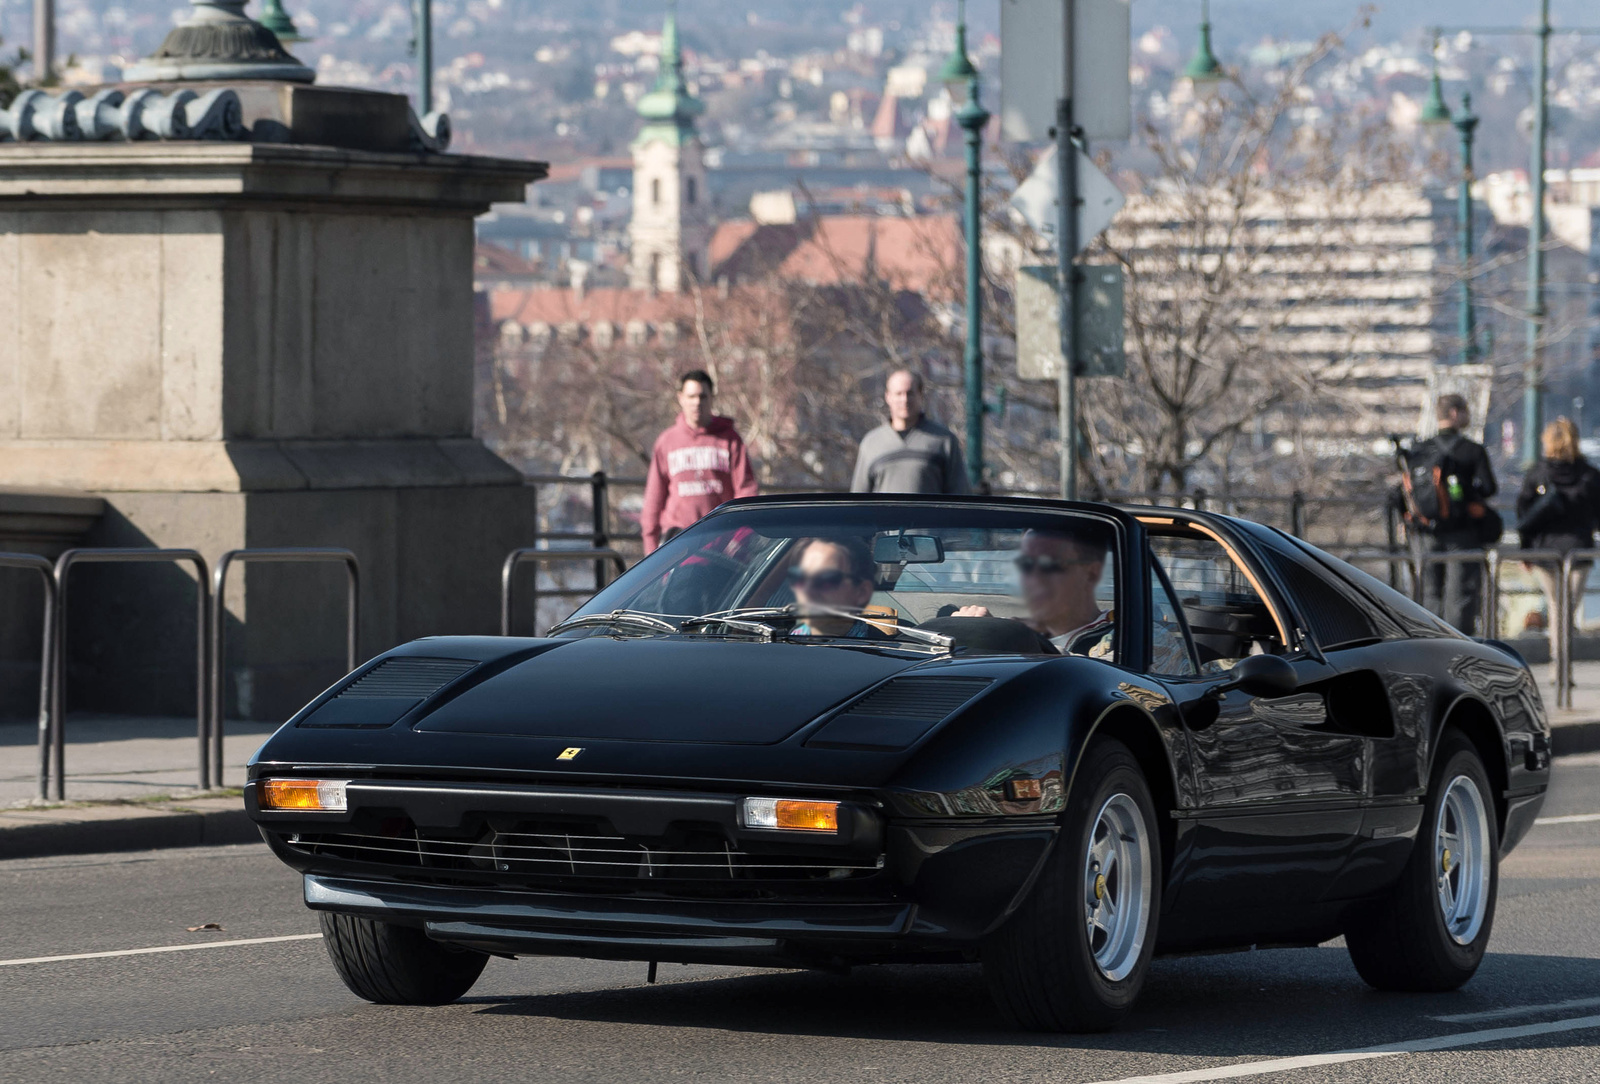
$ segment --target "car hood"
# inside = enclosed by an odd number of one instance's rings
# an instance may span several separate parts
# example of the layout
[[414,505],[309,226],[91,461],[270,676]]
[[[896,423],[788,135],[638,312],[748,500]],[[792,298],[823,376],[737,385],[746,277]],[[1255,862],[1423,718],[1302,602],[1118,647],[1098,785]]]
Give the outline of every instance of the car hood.
[[812,644],[596,636],[564,642],[471,685],[414,723],[417,732],[504,735],[582,741],[685,742],[764,745],[781,742],[807,723],[874,684],[925,661],[896,654]]

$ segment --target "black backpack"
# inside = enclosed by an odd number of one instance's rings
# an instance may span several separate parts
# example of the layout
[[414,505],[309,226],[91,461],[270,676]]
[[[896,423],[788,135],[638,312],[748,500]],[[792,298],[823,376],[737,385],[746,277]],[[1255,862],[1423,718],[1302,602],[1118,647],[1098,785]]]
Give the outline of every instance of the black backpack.
[[1447,530],[1465,526],[1484,517],[1486,509],[1476,491],[1472,465],[1452,455],[1462,438],[1447,441],[1436,437],[1399,450],[1406,520],[1424,531]]

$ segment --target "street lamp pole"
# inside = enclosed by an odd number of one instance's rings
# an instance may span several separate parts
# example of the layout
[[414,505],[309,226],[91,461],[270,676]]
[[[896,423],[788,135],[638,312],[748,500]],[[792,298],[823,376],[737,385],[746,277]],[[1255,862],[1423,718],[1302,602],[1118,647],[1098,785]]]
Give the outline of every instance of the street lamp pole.
[[1469,364],[1478,360],[1479,352],[1476,337],[1471,283],[1473,246],[1473,217],[1471,187],[1474,178],[1473,159],[1473,139],[1479,118],[1472,113],[1470,92],[1463,95],[1462,113],[1453,121],[1460,137],[1461,174],[1458,186],[1458,246],[1460,257],[1460,302],[1458,332],[1462,343],[1462,361]]
[[1546,313],[1544,301],[1544,255],[1542,245],[1544,237],[1544,175],[1546,151],[1548,50],[1552,31],[1549,14],[1549,0],[1541,0],[1534,80],[1535,95],[1530,172],[1530,222],[1528,236],[1528,270],[1526,344],[1524,371],[1524,417],[1521,456],[1523,468],[1532,467],[1539,459],[1539,437],[1543,422],[1544,375],[1543,370],[1543,338]]
[[979,75],[966,51],[965,0],[961,0],[954,49],[941,72],[941,79],[953,94],[964,99],[954,118],[965,134],[966,175],[965,196],[966,291],[966,340],[964,358],[966,441],[966,467],[971,487],[979,492],[984,484],[984,424],[985,406],[982,342],[981,193],[981,137],[990,115],[980,104]]
[[433,75],[433,42],[431,0],[413,0],[415,24],[415,47],[417,59],[417,104],[416,113],[420,119],[433,111],[432,79]]

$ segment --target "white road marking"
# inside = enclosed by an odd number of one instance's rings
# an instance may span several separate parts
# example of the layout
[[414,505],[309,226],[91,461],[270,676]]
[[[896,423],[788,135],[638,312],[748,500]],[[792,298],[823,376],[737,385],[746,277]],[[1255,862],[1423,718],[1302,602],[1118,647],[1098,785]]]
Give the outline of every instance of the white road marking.
[[1097,1084],[1190,1084],[1194,1082],[1243,1078],[1427,1051],[1446,1049],[1600,1027],[1600,1015],[1536,1024],[1465,1032],[1361,1049],[1220,1066],[1213,1068],[1131,1077],[1113,1081],[1102,1081]]
[[1564,824],[1585,823],[1600,821],[1600,813],[1591,813],[1539,818],[1535,820],[1535,825],[1539,826]]
[[1591,997],[1551,1003],[1514,1006],[1461,1014],[1432,1016],[1428,1018],[1445,1023],[1473,1023],[1544,1012],[1556,1012],[1600,1006],[1600,997]]
[[170,946],[141,948],[4,960],[0,960],[0,967],[28,965],[91,959],[95,959],[190,951],[228,947],[322,939],[321,933],[239,939]]

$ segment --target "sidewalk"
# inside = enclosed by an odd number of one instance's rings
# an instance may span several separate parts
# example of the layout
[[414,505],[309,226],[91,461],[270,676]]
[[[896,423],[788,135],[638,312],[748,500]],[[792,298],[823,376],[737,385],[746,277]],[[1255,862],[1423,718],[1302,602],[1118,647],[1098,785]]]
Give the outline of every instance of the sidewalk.
[[73,714],[66,719],[66,804],[37,804],[38,732],[35,720],[0,723],[0,859],[250,842],[260,837],[246,816],[239,796],[221,789],[243,785],[245,763],[277,724],[230,721],[225,729],[223,786],[204,794],[197,789],[198,745],[193,717],[139,717]]
[[[132,717],[72,713],[66,718],[66,796],[69,801],[141,800],[172,795],[190,797],[196,794],[198,750],[194,717]],[[0,725],[0,809],[28,804],[37,796],[38,734],[36,721],[9,721]],[[245,763],[278,724],[232,721],[225,728],[223,787],[243,785]]]

